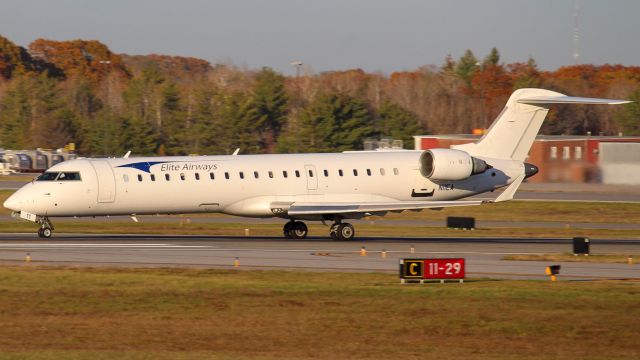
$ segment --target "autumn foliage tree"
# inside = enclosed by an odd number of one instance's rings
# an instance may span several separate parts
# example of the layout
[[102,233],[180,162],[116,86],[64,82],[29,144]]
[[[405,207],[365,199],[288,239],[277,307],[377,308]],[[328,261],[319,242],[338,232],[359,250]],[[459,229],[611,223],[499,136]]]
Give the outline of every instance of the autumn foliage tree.
[[[562,67],[553,71],[540,71],[532,57],[524,62],[504,63],[496,47],[480,58],[469,49],[459,58],[448,55],[440,66],[428,65],[413,70],[394,72],[388,75],[355,69],[315,74],[305,69],[299,76],[288,77],[269,68],[248,70],[229,63],[212,65],[205,60],[182,56],[114,54],[105,44],[91,40],[55,41],[39,39],[23,48],[0,35],[0,148],[60,147],[73,141],[82,155],[117,155],[130,150],[139,155],[229,154],[239,147],[242,153],[336,151],[361,149],[366,138],[392,137],[403,140],[406,147],[412,147],[412,135],[428,133],[469,133],[475,128],[487,128],[499,113],[513,90],[528,87],[540,87],[578,96],[640,99],[640,66],[586,64]],[[565,106],[555,106],[541,130],[546,134],[639,134],[637,103],[622,108]]]

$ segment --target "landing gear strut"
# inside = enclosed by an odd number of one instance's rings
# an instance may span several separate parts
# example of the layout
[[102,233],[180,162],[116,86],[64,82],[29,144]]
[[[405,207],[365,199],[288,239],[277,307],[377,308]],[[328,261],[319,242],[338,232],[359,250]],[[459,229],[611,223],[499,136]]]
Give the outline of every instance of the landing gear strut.
[[38,230],[38,236],[42,238],[50,238],[54,229],[54,228],[48,217],[43,217],[39,220],[40,226]]
[[347,240],[352,240],[355,234],[354,227],[350,223],[346,223],[336,222],[331,226],[330,231],[330,237],[334,240],[344,241]]
[[301,239],[305,238],[308,234],[308,229],[305,223],[301,221],[297,221],[291,220],[285,224],[283,229],[283,233],[286,238],[295,239]]

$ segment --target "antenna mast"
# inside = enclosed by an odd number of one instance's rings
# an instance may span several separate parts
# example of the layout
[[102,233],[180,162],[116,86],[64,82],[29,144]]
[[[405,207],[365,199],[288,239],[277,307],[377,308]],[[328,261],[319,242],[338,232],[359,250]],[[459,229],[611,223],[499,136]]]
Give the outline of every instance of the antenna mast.
[[580,4],[580,0],[575,0],[574,5],[574,52],[573,54],[575,65],[579,65],[579,42],[580,30],[579,26]]

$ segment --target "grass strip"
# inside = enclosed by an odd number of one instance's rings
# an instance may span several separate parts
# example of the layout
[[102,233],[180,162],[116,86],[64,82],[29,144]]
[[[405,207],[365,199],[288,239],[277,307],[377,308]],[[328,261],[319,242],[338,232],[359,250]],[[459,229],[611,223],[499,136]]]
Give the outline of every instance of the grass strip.
[[510,255],[503,257],[503,260],[524,261],[544,261],[567,262],[605,263],[628,263],[630,255],[632,257],[633,261],[638,262],[640,258],[639,254],[593,254],[588,256],[580,255],[577,256],[570,253],[564,253],[560,254],[538,254],[516,255]]
[[638,282],[471,281],[461,284],[400,285],[395,275],[372,273],[321,273],[277,271],[248,271],[181,269],[72,268],[31,266],[0,268],[0,358],[68,359],[103,359],[116,357],[124,359],[172,358],[259,359],[341,358],[412,359],[460,358],[489,359],[626,359],[639,357],[640,345],[637,341],[640,287]]

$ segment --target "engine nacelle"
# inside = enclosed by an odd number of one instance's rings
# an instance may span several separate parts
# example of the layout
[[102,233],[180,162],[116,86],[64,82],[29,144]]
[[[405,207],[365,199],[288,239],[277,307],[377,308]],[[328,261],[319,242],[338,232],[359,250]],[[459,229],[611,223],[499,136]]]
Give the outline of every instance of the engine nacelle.
[[433,180],[450,181],[466,179],[473,175],[482,173],[491,168],[484,160],[478,159],[473,157],[464,151],[451,149],[432,149],[424,151],[420,158],[420,170],[422,175],[426,178]]

